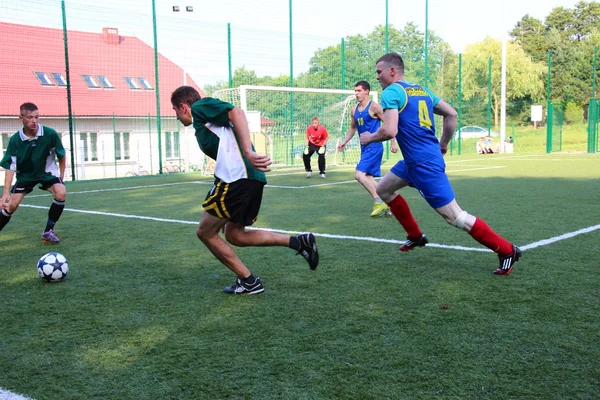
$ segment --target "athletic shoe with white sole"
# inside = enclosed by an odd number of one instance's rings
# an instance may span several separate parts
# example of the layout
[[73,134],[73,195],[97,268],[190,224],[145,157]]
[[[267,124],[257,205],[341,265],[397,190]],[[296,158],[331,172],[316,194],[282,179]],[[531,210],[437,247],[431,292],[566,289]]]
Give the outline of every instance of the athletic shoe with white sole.
[[254,283],[250,284],[244,282],[238,277],[234,285],[224,288],[224,292],[230,294],[246,294],[250,295],[262,293],[265,290],[259,278],[257,277]]

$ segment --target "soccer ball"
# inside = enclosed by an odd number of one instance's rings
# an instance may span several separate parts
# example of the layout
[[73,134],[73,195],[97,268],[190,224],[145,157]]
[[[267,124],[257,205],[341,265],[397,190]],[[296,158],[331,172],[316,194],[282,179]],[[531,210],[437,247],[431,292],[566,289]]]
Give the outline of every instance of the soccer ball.
[[62,254],[54,252],[50,252],[41,257],[37,264],[38,275],[43,279],[49,282],[58,282],[64,279],[67,275],[69,268],[67,260]]

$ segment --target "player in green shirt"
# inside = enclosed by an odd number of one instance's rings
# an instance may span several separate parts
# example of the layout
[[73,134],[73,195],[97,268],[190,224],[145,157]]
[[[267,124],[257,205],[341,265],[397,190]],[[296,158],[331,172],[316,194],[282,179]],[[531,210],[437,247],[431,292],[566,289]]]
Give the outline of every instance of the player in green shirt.
[[[246,230],[245,227],[253,224],[257,219],[266,180],[265,172],[270,171],[271,160],[268,156],[257,154],[251,142],[247,119],[243,110],[220,100],[202,95],[193,87],[181,86],[172,93],[171,102],[178,118],[184,126],[193,125],[198,143],[202,151],[209,157],[215,160],[215,182],[202,205],[204,210],[197,231],[197,236],[218,260],[237,275],[236,283],[224,289],[227,294],[257,294],[265,291],[259,277],[254,276],[237,255],[231,245],[240,247],[251,246],[286,246],[296,251],[306,259],[311,269],[317,268],[319,257],[314,235],[309,233],[296,236],[290,236],[266,230]],[[218,233],[224,229],[225,241]]]
[[[54,198],[48,214],[47,224],[41,238],[43,242],[56,244],[60,241],[56,236],[53,228],[63,212],[66,198],[66,188],[63,182],[66,163],[64,148],[59,134],[51,128],[39,124],[39,112],[37,106],[32,103],[25,103],[21,105],[19,118],[24,126],[10,138],[6,152],[0,163],[1,167],[5,169],[5,179],[2,197],[0,201],[0,231],[6,226],[21,203],[25,195],[31,192],[36,185],[41,189],[50,191]],[[11,184],[16,173],[16,182],[11,191]],[[58,167],[55,161],[58,157]]]

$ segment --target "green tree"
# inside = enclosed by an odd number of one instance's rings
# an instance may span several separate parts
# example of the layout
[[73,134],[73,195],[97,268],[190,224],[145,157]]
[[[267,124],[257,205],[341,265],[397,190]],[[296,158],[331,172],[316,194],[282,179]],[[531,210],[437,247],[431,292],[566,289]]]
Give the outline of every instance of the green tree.
[[[464,100],[477,99],[481,109],[487,111],[488,85],[488,59],[492,56],[492,74],[491,78],[492,110],[495,126],[499,124],[501,86],[501,66],[502,42],[489,37],[483,41],[468,46],[463,54],[462,71],[462,91]],[[545,69],[543,65],[532,61],[530,57],[525,53],[521,46],[510,41],[507,45],[507,100],[516,101],[526,98],[530,98],[535,100],[543,98],[543,76]],[[451,70],[458,76],[458,66],[454,64]],[[448,83],[452,86],[455,78],[451,75],[452,81]]]

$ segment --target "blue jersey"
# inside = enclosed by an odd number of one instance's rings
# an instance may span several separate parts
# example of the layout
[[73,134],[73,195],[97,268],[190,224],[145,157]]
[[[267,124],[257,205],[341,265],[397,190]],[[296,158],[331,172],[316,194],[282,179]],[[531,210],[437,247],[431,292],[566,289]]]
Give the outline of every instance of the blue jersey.
[[358,133],[361,134],[365,132],[375,133],[379,129],[380,125],[380,121],[378,118],[374,118],[370,113],[370,109],[372,102],[371,100],[363,111],[359,111],[360,103],[356,108],[354,114],[354,118]]
[[[361,111],[359,111],[359,105],[356,106],[355,111],[353,116],[357,130],[359,134],[368,133],[372,134],[376,133],[380,126],[381,122],[378,118],[374,117],[370,114],[370,109],[372,102],[371,100],[366,107]],[[373,142],[366,146],[380,147],[379,146],[383,147],[383,144],[380,142]],[[365,146],[361,145],[361,149],[364,149]]]
[[441,100],[427,89],[414,83],[403,81],[399,81],[390,85],[382,92],[381,103],[383,109],[393,109],[398,110],[398,133],[396,138],[405,160],[408,165],[416,165],[437,158],[442,158],[439,142],[435,134],[433,107]]

